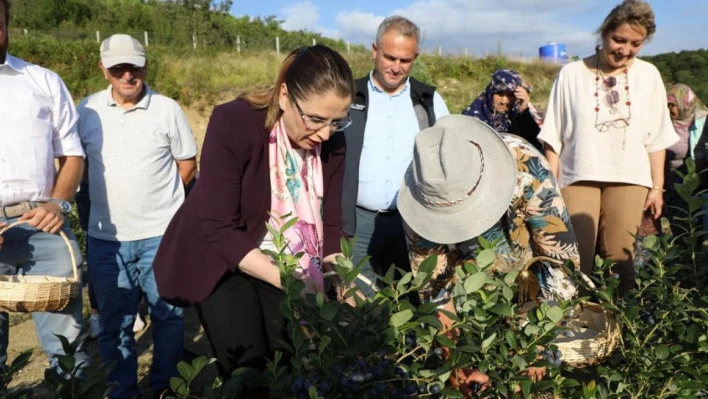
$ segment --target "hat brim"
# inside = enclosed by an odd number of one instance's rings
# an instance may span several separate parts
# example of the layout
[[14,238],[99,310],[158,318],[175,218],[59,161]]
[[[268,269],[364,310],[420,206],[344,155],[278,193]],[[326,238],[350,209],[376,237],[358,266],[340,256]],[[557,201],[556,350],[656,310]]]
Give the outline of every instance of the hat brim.
[[[464,116],[464,120],[456,116],[441,118],[435,126],[458,130],[465,138],[475,142],[482,148],[485,164],[481,179],[474,192],[460,204],[448,207],[433,207],[425,204],[415,187],[413,173],[413,162],[408,168],[400,188],[397,204],[400,214],[411,229],[424,238],[437,244],[451,244],[463,242],[480,235],[497,223],[507,210],[515,190],[517,175],[516,162],[508,147],[499,134],[487,125],[473,117]],[[417,134],[427,134],[425,129]]]
[[118,56],[106,57],[101,59],[102,64],[107,68],[111,68],[117,65],[123,64],[127,64],[132,65],[139,67],[144,67],[146,63],[146,57],[137,55],[131,56],[124,55],[122,56]]

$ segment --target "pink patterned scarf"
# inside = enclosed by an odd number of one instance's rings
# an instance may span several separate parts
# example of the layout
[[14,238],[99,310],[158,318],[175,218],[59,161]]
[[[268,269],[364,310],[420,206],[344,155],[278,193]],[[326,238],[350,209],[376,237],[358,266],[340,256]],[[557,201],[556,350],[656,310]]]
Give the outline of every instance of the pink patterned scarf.
[[298,264],[306,274],[322,289],[323,283],[322,259],[323,255],[323,223],[322,214],[323,180],[322,165],[320,156],[321,146],[319,145],[311,150],[297,150],[292,147],[281,118],[269,135],[269,152],[271,195],[271,217],[269,223],[277,229],[293,217],[297,217],[298,221],[293,227],[284,232],[289,251],[293,254],[304,252]]

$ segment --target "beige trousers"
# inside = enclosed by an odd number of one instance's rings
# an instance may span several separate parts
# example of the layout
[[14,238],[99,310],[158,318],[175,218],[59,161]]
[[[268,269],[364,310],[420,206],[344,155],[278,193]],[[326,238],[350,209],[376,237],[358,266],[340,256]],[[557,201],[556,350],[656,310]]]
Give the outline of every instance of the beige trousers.
[[642,220],[643,208],[649,189],[642,186],[618,183],[580,181],[562,189],[562,195],[568,209],[577,239],[582,272],[588,275],[592,274],[596,254],[604,258],[609,258],[617,262],[612,271],[620,275],[619,291],[621,296],[634,286],[635,271],[633,263],[635,235]]

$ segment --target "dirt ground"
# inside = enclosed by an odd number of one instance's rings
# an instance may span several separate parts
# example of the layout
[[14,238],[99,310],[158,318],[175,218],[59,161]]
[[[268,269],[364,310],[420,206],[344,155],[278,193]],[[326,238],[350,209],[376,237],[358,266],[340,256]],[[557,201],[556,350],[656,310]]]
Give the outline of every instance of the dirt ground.
[[[14,379],[10,385],[10,390],[22,388],[30,388],[34,391],[33,398],[51,398],[52,396],[47,387],[43,384],[44,372],[48,365],[48,360],[38,341],[33,322],[29,314],[12,314],[10,318],[10,334],[8,352],[8,365],[12,362],[16,357],[28,349],[32,349],[33,353],[30,362]],[[151,393],[147,384],[152,355],[152,330],[149,317],[145,317],[147,325],[143,331],[136,334],[139,358],[138,371],[139,382],[145,397],[150,397]],[[184,348],[191,353],[198,355],[210,355],[209,345],[193,308],[187,308],[185,312],[185,331]],[[209,116],[213,107],[197,104],[183,108],[193,130],[200,152]],[[89,340],[86,345],[94,361],[101,362],[96,340]],[[203,380],[211,382],[216,375],[216,370],[212,364],[203,374]],[[86,308],[88,301],[86,292],[84,303]],[[143,309],[141,313],[145,314],[147,310]],[[84,314],[88,314],[87,308]]]

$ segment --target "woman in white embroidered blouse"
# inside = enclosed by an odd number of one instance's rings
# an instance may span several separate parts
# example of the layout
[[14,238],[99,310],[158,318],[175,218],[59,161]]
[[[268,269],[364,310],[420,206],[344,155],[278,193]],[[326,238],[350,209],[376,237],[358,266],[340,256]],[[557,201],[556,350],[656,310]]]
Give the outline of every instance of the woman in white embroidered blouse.
[[660,218],[663,202],[665,149],[677,141],[666,104],[666,92],[659,72],[653,65],[636,58],[643,45],[655,32],[654,12],[645,1],[627,0],[612,10],[598,30],[601,40],[594,55],[567,65],[561,69],[552,89],[546,118],[538,139],[544,143],[544,152],[559,183],[577,236],[582,272],[592,273],[595,254],[617,261],[614,272],[620,276],[620,293],[626,292],[634,285],[633,241],[644,211],[652,212],[654,218]]

